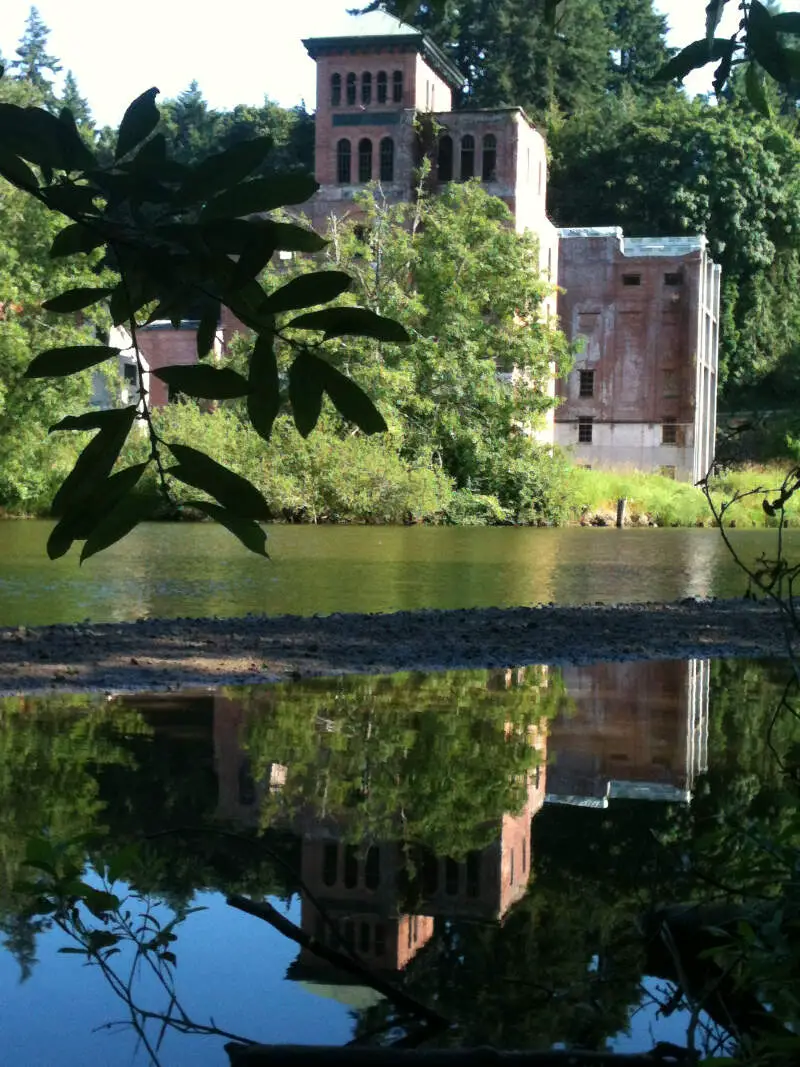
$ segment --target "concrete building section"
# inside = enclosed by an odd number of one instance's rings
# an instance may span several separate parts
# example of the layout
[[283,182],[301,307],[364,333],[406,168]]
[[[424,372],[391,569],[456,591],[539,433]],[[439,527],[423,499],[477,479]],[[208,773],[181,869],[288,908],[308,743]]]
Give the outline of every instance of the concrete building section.
[[719,328],[720,268],[710,258],[704,237],[626,238],[617,227],[560,229],[559,285],[562,290],[558,305],[561,324],[570,340],[583,340],[583,348],[569,377],[556,387],[563,401],[555,416],[555,443],[571,449],[579,463],[595,467],[624,467],[663,472],[680,479],[696,481],[705,475],[713,459],[715,437]]

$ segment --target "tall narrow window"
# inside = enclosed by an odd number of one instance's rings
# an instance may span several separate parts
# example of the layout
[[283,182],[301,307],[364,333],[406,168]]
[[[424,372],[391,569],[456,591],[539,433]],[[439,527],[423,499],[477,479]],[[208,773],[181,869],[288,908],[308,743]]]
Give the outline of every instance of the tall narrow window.
[[392,182],[394,179],[394,143],[392,139],[388,137],[382,139],[380,143],[380,180],[383,182]]
[[359,866],[356,846],[352,845],[346,845],[344,851],[344,884],[346,888],[355,888],[358,882],[358,876]]
[[366,137],[360,140],[358,148],[358,161],[359,183],[366,183],[372,180],[372,141]]
[[338,843],[329,843],[324,844],[322,870],[322,875],[323,883],[327,886],[332,886],[337,882],[338,868],[338,860],[339,852]]
[[378,847],[373,845],[369,849],[366,856],[365,865],[365,884],[366,888],[373,891],[377,889],[380,883],[380,853]]
[[361,91],[361,100],[362,104],[367,105],[371,103],[372,95],[372,75],[369,71],[362,74]]
[[475,142],[472,135],[467,134],[462,138],[461,143],[460,176],[462,181],[474,177],[475,171]]
[[345,139],[340,139],[337,144],[337,180],[339,184],[349,184],[351,180],[351,145],[349,140]]
[[346,83],[346,103],[350,106],[356,105],[356,74],[351,72],[347,74]]
[[335,72],[331,77],[331,105],[335,107],[341,104],[342,83],[341,74]]
[[377,102],[380,104],[386,104],[388,92],[387,85],[387,75],[385,71],[380,71],[377,75]]
[[496,137],[492,134],[488,134],[483,138],[482,155],[482,180],[485,182],[493,182],[496,178],[497,148]]
[[592,370],[581,370],[579,373],[579,397],[584,398],[594,397],[594,384],[595,372]]
[[403,99],[403,74],[402,70],[395,70],[393,73],[392,98],[394,103],[402,103]]
[[448,134],[439,138],[438,149],[438,178],[439,182],[448,182],[452,180],[453,176],[453,140]]
[[678,427],[675,418],[666,418],[662,425],[662,444],[667,445],[676,445],[678,442]]

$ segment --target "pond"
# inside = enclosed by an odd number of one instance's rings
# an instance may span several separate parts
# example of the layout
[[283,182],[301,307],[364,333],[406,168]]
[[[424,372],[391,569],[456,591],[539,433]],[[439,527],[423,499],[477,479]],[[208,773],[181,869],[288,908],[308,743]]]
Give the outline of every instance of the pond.
[[[378,1044],[418,1032],[425,1012],[445,1021],[445,1028],[429,1024],[423,1045],[546,1049],[563,1044],[641,1052],[664,1040],[683,1045],[694,1026],[698,1047],[725,1047],[725,1028],[712,1006],[693,1017],[676,990],[676,977],[645,931],[653,910],[696,898],[706,878],[732,882],[744,876],[739,818],[747,817],[751,833],[769,832],[783,780],[767,743],[789,744],[799,732],[791,715],[769,725],[787,668],[778,664],[694,660],[325,679],[261,687],[108,698],[58,695],[0,701],[0,1039],[8,1063],[76,1067],[91,1063],[225,1065],[227,1041]],[[52,914],[46,903],[53,869],[71,895],[80,879],[125,901],[117,911],[106,897]],[[265,920],[242,910],[242,899],[270,903]],[[74,951],[96,937],[99,954],[88,961]]]
[[[231,616],[251,613],[308,615],[335,612],[382,612],[427,608],[501,607],[552,602],[565,603],[668,601],[686,597],[739,596],[745,583],[716,531],[703,529],[582,529],[274,526],[269,529],[270,562],[248,553],[226,532],[207,524],[150,524],[140,528],[118,545],[79,567],[75,553],[52,563],[45,554],[49,522],[8,521],[0,523],[0,625],[32,625],[91,620],[95,622],[118,621],[145,616],[168,617]],[[747,561],[774,549],[775,536],[767,531],[735,531],[736,542]],[[785,535],[788,551],[800,552],[800,530]]]

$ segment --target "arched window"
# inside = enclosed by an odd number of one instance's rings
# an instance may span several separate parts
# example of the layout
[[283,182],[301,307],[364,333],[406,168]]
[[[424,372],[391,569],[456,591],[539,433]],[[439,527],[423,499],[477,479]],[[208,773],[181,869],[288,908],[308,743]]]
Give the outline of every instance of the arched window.
[[369,71],[362,74],[361,93],[361,100],[362,104],[367,105],[371,103],[372,95],[372,75]]
[[358,180],[362,183],[366,183],[372,180],[372,141],[366,137],[359,141],[358,152]]
[[439,138],[438,149],[438,178],[439,182],[447,182],[452,180],[453,176],[453,143],[452,139],[448,134]]
[[347,74],[346,83],[346,101],[347,105],[352,106],[356,104],[356,74],[351,72]]
[[387,75],[385,71],[380,71],[377,75],[377,103],[382,104],[387,103],[388,88]]
[[403,100],[403,74],[402,70],[395,70],[393,73],[393,103],[401,103]]
[[349,139],[340,139],[337,144],[337,182],[340,184],[349,184],[351,181],[351,145]]
[[475,141],[472,135],[468,134],[462,137],[461,142],[460,176],[462,181],[474,177],[475,171]]
[[497,146],[496,137],[492,134],[488,134],[483,138],[482,155],[482,181],[489,182],[496,180]]
[[394,179],[394,143],[392,138],[386,137],[381,140],[380,145],[380,180],[383,182],[392,182]]
[[341,103],[342,79],[340,73],[334,73],[331,77],[331,106],[339,106]]

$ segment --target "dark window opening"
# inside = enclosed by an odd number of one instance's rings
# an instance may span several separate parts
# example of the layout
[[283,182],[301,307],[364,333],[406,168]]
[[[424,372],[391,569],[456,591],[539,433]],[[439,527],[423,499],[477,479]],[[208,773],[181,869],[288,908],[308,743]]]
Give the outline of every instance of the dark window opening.
[[489,134],[483,138],[482,169],[482,181],[489,182],[496,180],[497,146],[496,136]]
[[362,921],[360,925],[360,932],[359,951],[362,953],[368,953],[369,951],[371,939],[370,934],[370,927],[368,922]]
[[678,427],[675,419],[666,419],[662,425],[662,444],[669,445],[673,445],[677,444],[677,435]]
[[637,274],[624,274],[622,278],[623,285],[627,287],[637,286],[641,286],[641,275]]
[[393,89],[393,103],[402,103],[403,99],[403,74],[402,70],[395,70],[393,73],[392,85]]
[[372,93],[372,76],[370,72],[365,72],[362,74],[361,91],[361,100],[362,104],[367,105],[371,103]]
[[510,851],[510,885],[514,886],[515,880],[515,850],[512,848]]
[[356,74],[351,72],[347,74],[346,83],[346,103],[351,106],[356,105]]
[[352,845],[345,846],[344,861],[344,884],[347,889],[355,888],[358,882],[358,863],[356,846]]
[[453,176],[453,141],[450,136],[446,135],[439,139],[438,148],[438,178],[439,182],[448,182],[452,180]]
[[347,920],[344,925],[343,938],[346,947],[351,950],[355,950],[355,923],[351,920]]
[[445,861],[445,891],[447,895],[454,896],[458,894],[459,872],[459,864],[452,858],[448,857]]
[[407,920],[407,949],[411,950],[412,946],[412,920],[410,915]]
[[322,875],[323,883],[327,886],[332,886],[336,883],[338,872],[338,845],[335,843],[326,843],[324,847],[323,854]]
[[578,419],[578,439],[579,443],[591,443],[593,439],[593,419],[590,417],[583,417]]
[[377,102],[383,104],[387,102],[388,91],[387,86],[387,75],[385,71],[380,71],[377,75],[377,82],[376,86],[377,90]]
[[337,145],[337,180],[339,184],[349,184],[351,180],[351,148],[350,141],[346,139],[341,139]]
[[424,895],[430,897],[437,892],[438,886],[438,859],[434,854],[426,850],[423,855],[422,860],[422,887]]
[[132,363],[123,363],[123,378],[126,383],[131,384],[136,384],[138,380],[138,374],[136,365]]
[[381,140],[380,145],[380,180],[383,182],[392,182],[394,179],[394,143],[392,139],[388,137]]
[[254,780],[252,774],[249,760],[245,759],[239,767],[238,778],[238,801],[241,806],[250,806],[254,804],[256,800],[256,789]]
[[374,951],[376,956],[381,957],[385,955],[386,945],[386,932],[384,924],[379,923],[375,925],[374,946]]
[[378,888],[380,881],[380,853],[378,847],[373,846],[368,849],[365,864],[365,885],[367,889],[374,890]]
[[461,161],[460,174],[461,180],[467,180],[475,176],[475,142],[473,136],[468,134],[461,139]]
[[664,276],[664,284],[667,286],[679,286],[683,284],[683,274],[680,272],[667,272]]
[[359,142],[358,151],[358,159],[359,183],[367,183],[371,181],[372,177],[372,143],[370,139],[364,138]]
[[341,105],[342,85],[341,75],[338,73],[334,73],[331,78],[331,105],[335,107]]
[[481,853],[473,850],[467,854],[466,861],[466,884],[467,896],[473,898],[478,897],[480,889],[480,877]]
[[525,874],[527,867],[527,842],[523,837],[522,844],[521,863],[522,873]]
[[579,396],[583,398],[594,397],[594,384],[595,372],[592,370],[581,370],[579,373]]

